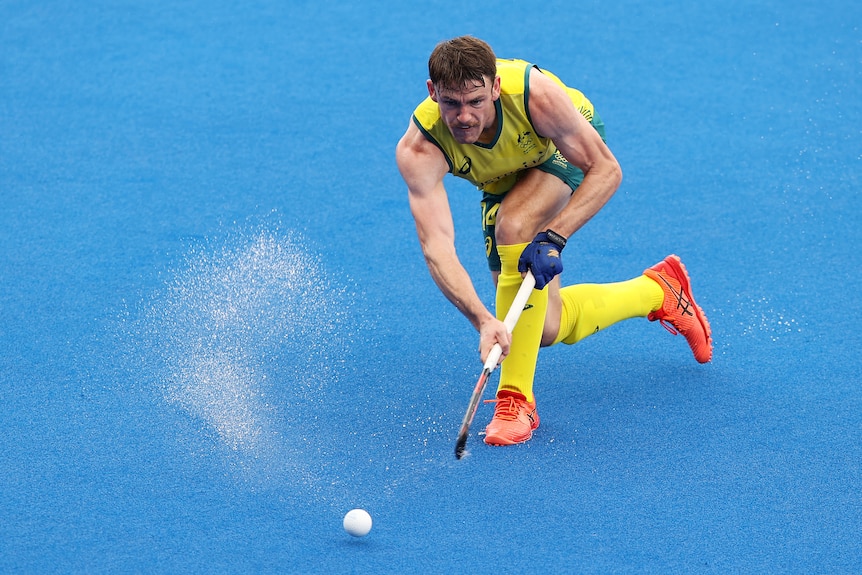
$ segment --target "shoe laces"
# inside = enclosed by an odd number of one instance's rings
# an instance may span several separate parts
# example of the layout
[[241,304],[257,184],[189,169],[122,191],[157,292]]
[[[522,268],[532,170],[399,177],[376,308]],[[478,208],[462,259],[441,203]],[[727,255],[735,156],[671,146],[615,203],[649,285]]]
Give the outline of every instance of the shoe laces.
[[670,292],[675,299],[675,306],[673,310],[665,313],[669,315],[677,315],[684,319],[686,315],[694,317],[694,305],[690,296],[681,286],[677,288],[661,274],[659,276],[666,285],[666,292]]
[[484,403],[496,403],[494,418],[509,420],[516,420],[518,417],[520,409],[519,402],[516,397],[507,396],[505,397],[485,400]]

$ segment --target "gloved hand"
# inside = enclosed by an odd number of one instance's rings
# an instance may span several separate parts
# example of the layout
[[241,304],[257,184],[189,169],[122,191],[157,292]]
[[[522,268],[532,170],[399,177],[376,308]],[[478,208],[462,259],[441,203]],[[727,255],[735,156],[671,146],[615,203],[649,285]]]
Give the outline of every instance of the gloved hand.
[[563,266],[560,254],[566,243],[566,238],[550,230],[538,234],[534,239],[524,250],[519,259],[518,269],[521,273],[531,270],[536,280],[535,289],[542,289],[557,275],[563,271]]

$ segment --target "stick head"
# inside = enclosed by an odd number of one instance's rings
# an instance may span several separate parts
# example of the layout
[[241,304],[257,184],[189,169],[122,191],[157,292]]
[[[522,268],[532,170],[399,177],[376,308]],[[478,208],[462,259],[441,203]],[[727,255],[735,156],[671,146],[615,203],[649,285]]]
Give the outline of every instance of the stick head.
[[455,453],[456,459],[460,460],[466,452],[466,447],[467,435],[459,436],[459,437],[456,443],[455,449]]

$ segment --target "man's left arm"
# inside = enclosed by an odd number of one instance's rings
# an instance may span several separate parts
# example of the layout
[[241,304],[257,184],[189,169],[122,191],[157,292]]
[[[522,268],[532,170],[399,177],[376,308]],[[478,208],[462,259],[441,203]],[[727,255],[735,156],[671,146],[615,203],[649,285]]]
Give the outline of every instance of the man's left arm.
[[583,170],[585,177],[565,208],[548,224],[548,228],[567,238],[578,230],[600,211],[618,189],[622,179],[622,171],[614,155],[590,123],[577,111],[565,90],[538,70],[532,69],[530,79],[530,115],[538,134],[551,139],[568,161]]

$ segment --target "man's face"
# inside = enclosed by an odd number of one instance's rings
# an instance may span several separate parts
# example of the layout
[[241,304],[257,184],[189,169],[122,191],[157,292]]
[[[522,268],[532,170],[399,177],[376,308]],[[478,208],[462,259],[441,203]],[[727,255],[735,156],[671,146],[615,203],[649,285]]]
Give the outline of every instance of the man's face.
[[458,143],[471,144],[481,141],[486,144],[491,141],[496,131],[496,114],[494,102],[500,97],[500,78],[496,77],[493,81],[486,77],[484,85],[476,83],[466,85],[459,90],[435,86],[429,79],[427,83],[430,96],[438,105],[441,117]]

